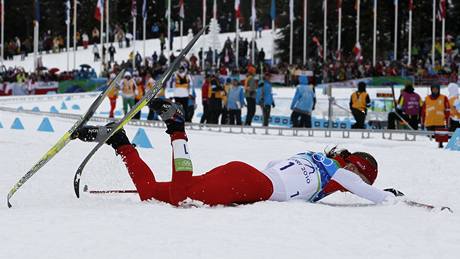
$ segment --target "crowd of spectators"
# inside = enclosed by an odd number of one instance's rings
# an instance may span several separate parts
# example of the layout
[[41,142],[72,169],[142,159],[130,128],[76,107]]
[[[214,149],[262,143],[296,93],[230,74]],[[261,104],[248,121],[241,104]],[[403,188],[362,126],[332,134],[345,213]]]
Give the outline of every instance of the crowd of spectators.
[[[306,64],[290,64],[277,60],[275,65],[267,58],[265,50],[247,38],[240,38],[238,52],[236,50],[236,39],[227,38],[221,50],[205,49],[201,48],[196,54],[192,54],[181,62],[181,67],[190,75],[201,74],[205,76],[204,84],[196,87],[202,87],[203,112],[202,123],[240,124],[251,125],[256,105],[260,106],[263,113],[263,125],[268,127],[271,108],[275,106],[275,99],[272,94],[270,77],[274,74],[286,76],[284,84],[297,87],[291,106],[291,119],[293,127],[311,127],[311,115],[316,105],[314,90],[316,84],[328,82],[337,82],[369,77],[392,76],[414,76],[416,80],[433,77],[446,77],[450,83],[458,80],[460,57],[459,52],[460,40],[455,41],[453,37],[448,37],[446,48],[446,62],[443,67],[440,62],[440,42],[436,43],[436,62],[432,64],[430,51],[426,48],[413,47],[413,64],[407,65],[407,56],[392,62],[391,58],[379,60],[374,67],[369,60],[364,58],[357,59],[353,54],[343,55],[339,59],[332,52],[326,59],[326,63],[320,56],[309,58]],[[165,25],[154,24],[152,28],[160,39],[161,49],[159,53],[155,52],[150,57],[143,57],[138,53],[131,52],[127,58],[121,62],[117,62],[115,58],[116,48],[129,47],[133,38],[132,34],[126,32],[119,26],[115,26],[112,36],[113,42],[102,50],[102,56],[107,55],[107,64],[101,74],[104,78],[125,68],[136,77],[135,84],[142,83],[142,86],[136,85],[136,89],[144,89],[140,92],[145,93],[146,78],[156,79],[167,69],[169,64],[177,57],[173,54],[166,56],[165,36],[160,27]],[[1,81],[29,84],[39,81],[57,81],[74,79],[80,75],[78,71],[38,71],[28,74],[22,69],[14,68],[4,69],[1,73]],[[40,45],[40,49],[46,52],[57,52],[63,49],[63,40],[59,36],[51,37],[51,32],[46,32]],[[355,97],[351,97],[350,108],[357,122],[353,127],[364,128],[364,119],[361,115],[366,113],[369,100],[360,105],[352,104],[353,99],[359,103],[359,92]],[[94,28],[90,37],[85,33],[76,35],[83,48],[88,48],[89,44],[100,42],[100,35],[98,29]],[[24,53],[31,45],[27,40],[23,43],[17,39],[9,43],[12,54]],[[189,100],[185,104],[192,114],[196,105],[194,92],[190,92]],[[404,114],[399,111],[393,114],[392,121],[404,121]],[[93,44],[93,50],[95,61],[101,58],[97,45]],[[297,76],[299,71],[311,71],[307,81],[302,77]],[[232,80],[232,75],[246,74],[244,81]],[[247,111],[245,122],[242,119],[242,110],[245,106]],[[194,24],[194,30],[200,30],[199,18]],[[446,127],[452,125],[446,116]],[[94,76],[94,71],[90,69],[90,76]],[[421,104],[419,115],[423,109]],[[136,90],[136,100],[139,97]]]

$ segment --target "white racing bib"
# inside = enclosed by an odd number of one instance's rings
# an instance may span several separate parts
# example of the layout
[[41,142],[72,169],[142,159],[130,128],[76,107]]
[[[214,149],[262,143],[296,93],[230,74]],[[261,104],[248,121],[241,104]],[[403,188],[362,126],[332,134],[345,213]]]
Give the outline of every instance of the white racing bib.
[[285,201],[295,199],[311,200],[321,189],[321,184],[319,168],[311,161],[305,157],[294,157],[273,163],[270,163],[268,167],[263,172],[272,182],[274,191],[269,200],[280,201]]

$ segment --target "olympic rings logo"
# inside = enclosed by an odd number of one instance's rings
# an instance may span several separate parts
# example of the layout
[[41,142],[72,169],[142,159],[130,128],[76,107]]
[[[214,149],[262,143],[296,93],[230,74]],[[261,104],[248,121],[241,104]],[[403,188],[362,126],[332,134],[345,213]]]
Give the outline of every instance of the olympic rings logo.
[[322,164],[326,167],[333,165],[333,162],[334,163],[332,159],[326,157],[324,154],[320,153],[315,153],[312,155],[312,159],[317,162]]

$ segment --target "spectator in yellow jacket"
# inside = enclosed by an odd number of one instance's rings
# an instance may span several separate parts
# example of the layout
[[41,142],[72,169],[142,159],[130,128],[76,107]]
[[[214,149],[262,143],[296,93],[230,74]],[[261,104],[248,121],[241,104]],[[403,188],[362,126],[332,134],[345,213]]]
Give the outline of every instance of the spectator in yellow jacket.
[[128,71],[126,72],[125,73],[124,78],[120,83],[123,101],[123,108],[124,114],[127,114],[128,110],[132,108],[135,104],[135,88],[136,84],[132,77],[131,73]]
[[[144,86],[142,79],[139,75],[136,75],[135,80],[136,84],[135,89],[135,95],[134,99],[135,103],[139,102],[139,100],[141,100],[145,93]],[[133,119],[135,119],[139,120],[141,117],[141,111],[140,111],[134,115]]]
[[[422,109],[422,126],[426,127],[426,129],[430,131],[434,131],[441,128],[445,128],[448,126],[450,113],[449,102],[448,98],[444,95],[440,94],[440,85],[431,85],[431,94],[426,97]],[[439,142],[439,147],[442,148],[443,146],[442,142]]]
[[350,108],[353,116],[356,122],[352,127],[352,128],[357,129],[364,129],[365,127],[365,121],[367,113],[367,109],[370,105],[370,99],[368,94],[366,91],[366,83],[362,82],[359,82],[358,86],[358,90],[351,95],[350,100]]

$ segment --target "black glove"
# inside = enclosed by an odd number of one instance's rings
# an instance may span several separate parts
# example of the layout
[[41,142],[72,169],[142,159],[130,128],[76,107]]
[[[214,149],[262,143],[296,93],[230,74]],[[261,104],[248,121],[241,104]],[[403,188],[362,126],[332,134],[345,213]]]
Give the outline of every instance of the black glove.
[[382,191],[384,191],[389,192],[396,196],[396,197],[403,196],[405,196],[403,195],[405,194],[400,191],[393,188],[387,188]]
[[[115,126],[115,122],[111,122],[104,126],[84,126],[78,129],[71,137],[73,139],[77,138],[85,142],[97,142],[102,140],[106,138],[108,134],[112,131],[114,126]],[[125,145],[130,144],[129,140],[126,135],[126,133],[123,128],[122,128],[110,137],[106,142],[106,144],[111,145],[115,149],[121,146]]]
[[185,132],[185,118],[183,108],[181,105],[171,102],[171,101],[159,98],[155,98],[149,103],[149,107],[156,111],[165,123],[166,123],[167,127],[166,133],[171,134],[175,132]]
[[86,125],[84,126],[79,128],[71,135],[71,139],[75,139],[77,138],[85,142],[96,142],[98,137],[98,134],[102,137],[101,135],[102,131],[100,131],[101,127],[95,126],[90,126]]
[[[121,129],[114,133],[106,142],[106,144],[111,145],[115,150],[122,146],[131,144],[128,138],[124,129],[122,127]],[[112,122],[113,124],[115,123],[113,122]]]

